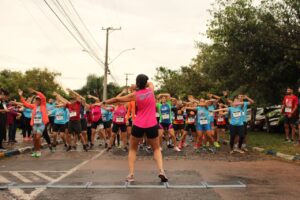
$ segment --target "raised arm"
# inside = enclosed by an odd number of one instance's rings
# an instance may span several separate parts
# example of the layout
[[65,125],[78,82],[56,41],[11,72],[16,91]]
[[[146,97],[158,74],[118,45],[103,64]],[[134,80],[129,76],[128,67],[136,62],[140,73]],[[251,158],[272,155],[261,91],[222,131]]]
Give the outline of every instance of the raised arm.
[[64,104],[69,104],[70,102],[66,99],[64,98],[59,94],[55,92],[53,92],[53,94],[56,98],[56,99]]
[[222,98],[218,96],[210,93],[209,93],[206,95],[210,98],[213,98],[218,100]]
[[106,104],[110,104],[126,102],[135,101],[135,93],[131,93],[125,96],[112,98],[107,100],[102,103]]
[[85,98],[83,97],[78,93],[68,88],[67,90],[70,94],[80,98],[82,100],[80,101],[85,101]]
[[254,104],[255,103],[253,99],[250,98],[246,95],[244,95],[244,99],[248,100],[249,104]]
[[26,101],[23,96],[23,91],[19,89],[18,88],[18,93],[20,97],[20,100],[21,102],[24,106],[25,107],[32,109],[34,109],[34,104],[31,104]]

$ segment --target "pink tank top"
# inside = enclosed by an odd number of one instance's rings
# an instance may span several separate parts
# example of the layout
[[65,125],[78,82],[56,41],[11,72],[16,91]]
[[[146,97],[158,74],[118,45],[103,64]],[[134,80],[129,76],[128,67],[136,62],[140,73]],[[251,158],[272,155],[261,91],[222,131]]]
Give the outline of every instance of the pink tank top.
[[134,125],[141,128],[149,128],[154,126],[157,125],[156,114],[156,103],[154,93],[152,90],[147,88],[147,89],[140,90],[135,92],[136,98],[137,111],[135,120],[133,121]]
[[126,123],[126,119],[125,119],[127,112],[126,107],[123,105],[121,105],[115,108],[117,109],[114,111],[113,122],[117,124],[124,124]]
[[99,106],[92,106],[91,109],[92,117],[92,121],[94,122],[98,122],[100,118],[101,119],[102,118],[101,109],[101,107]]

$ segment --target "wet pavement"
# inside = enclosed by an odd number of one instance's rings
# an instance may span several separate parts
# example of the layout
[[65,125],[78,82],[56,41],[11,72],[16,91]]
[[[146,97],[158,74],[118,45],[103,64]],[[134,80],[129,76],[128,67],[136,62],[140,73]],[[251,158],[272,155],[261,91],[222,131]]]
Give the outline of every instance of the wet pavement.
[[[157,200],[164,199],[206,199],[210,200],[221,199],[298,199],[299,187],[300,182],[299,163],[286,162],[253,152],[243,155],[239,154],[229,155],[227,146],[223,147],[215,154],[204,152],[196,152],[189,146],[182,152],[177,153],[170,149],[164,151],[164,162],[169,181],[169,188],[158,181],[156,167],[151,154],[140,150],[136,166],[136,181],[133,188],[126,186],[124,180],[127,174],[127,153],[117,148],[110,152],[106,152],[103,148],[98,147],[87,153],[82,151],[81,146],[78,146],[77,151],[65,152],[61,144],[55,153],[51,153],[48,149],[43,150],[41,159],[31,158],[29,154],[20,155],[0,160],[0,188],[11,184],[11,189],[0,190],[0,199],[37,199],[41,200],[54,199],[83,199],[87,200],[100,199],[153,199]],[[235,187],[241,183],[247,187]],[[206,186],[218,186],[211,188]]]

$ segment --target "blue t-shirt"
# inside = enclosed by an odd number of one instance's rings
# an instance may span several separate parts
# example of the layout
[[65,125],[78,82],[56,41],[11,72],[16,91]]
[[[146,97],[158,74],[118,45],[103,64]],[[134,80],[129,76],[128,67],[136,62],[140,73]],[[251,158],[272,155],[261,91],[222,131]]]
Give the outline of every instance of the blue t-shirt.
[[230,119],[230,124],[236,126],[243,126],[244,123],[243,118],[243,108],[242,110],[241,106],[236,106],[238,107],[230,107],[228,108],[231,120]]
[[243,109],[242,118],[243,116],[243,122],[247,122],[247,113],[249,102],[244,102]]
[[54,119],[54,123],[57,124],[66,124],[68,120],[68,112],[66,108],[55,108],[53,112],[55,117]]
[[36,110],[36,112],[34,118],[34,125],[39,125],[43,124],[42,119],[42,112],[40,110],[40,106],[38,106]]
[[112,113],[107,110],[103,108],[101,108],[102,119],[104,123],[105,122],[110,121],[110,118],[111,114],[109,113]]
[[47,103],[46,106],[48,113],[48,115],[52,117],[55,116],[54,110],[56,107],[55,108],[56,104],[55,103],[49,104],[51,103]]
[[213,105],[209,105],[211,106],[208,106],[209,115],[210,117],[210,121],[211,123],[214,122],[214,112],[213,111],[215,110],[215,106]]
[[32,110],[28,108],[24,108],[23,113],[26,118],[31,118],[32,114]]
[[171,123],[171,118],[170,114],[171,112],[171,108],[169,104],[162,104],[160,108],[161,118],[160,122],[163,123]]
[[210,115],[209,110],[204,107],[198,106],[197,107],[197,125],[206,125],[211,123],[210,119],[211,119]]

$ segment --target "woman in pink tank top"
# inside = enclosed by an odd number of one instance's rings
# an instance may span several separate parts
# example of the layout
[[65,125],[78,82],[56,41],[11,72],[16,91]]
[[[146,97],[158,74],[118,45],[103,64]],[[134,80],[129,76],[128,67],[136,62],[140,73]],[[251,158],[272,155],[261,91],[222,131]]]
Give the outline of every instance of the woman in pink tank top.
[[131,93],[125,96],[112,98],[103,102],[103,104],[112,104],[121,102],[125,102],[136,101],[137,109],[136,117],[133,125],[130,139],[130,143],[128,159],[129,169],[129,174],[126,178],[127,182],[134,182],[134,173],[136,157],[138,145],[139,142],[143,137],[146,134],[148,144],[150,144],[153,150],[154,154],[154,159],[156,162],[159,171],[159,175],[158,175],[162,182],[167,182],[168,180],[166,176],[163,168],[163,164],[162,155],[160,149],[158,134],[158,127],[156,119],[156,104],[154,92],[154,86],[152,82],[148,82],[148,78],[145,74],[141,74],[136,77],[136,92]]

